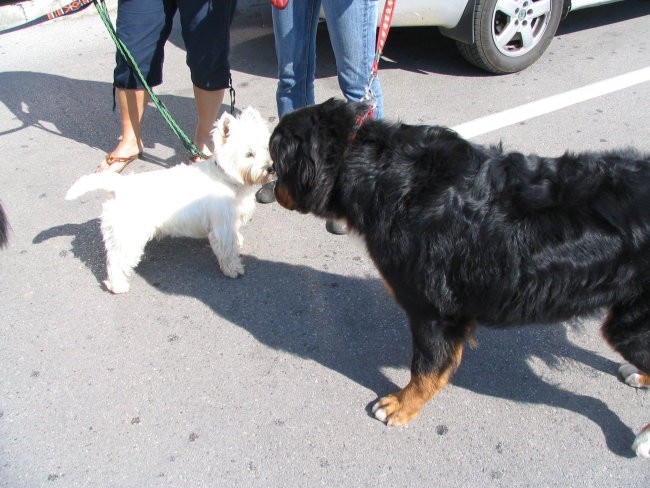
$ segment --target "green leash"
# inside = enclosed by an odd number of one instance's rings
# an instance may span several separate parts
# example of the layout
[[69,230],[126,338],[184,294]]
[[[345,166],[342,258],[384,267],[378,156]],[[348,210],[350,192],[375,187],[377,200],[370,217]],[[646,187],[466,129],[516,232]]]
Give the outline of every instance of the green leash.
[[[94,4],[99,15],[106,27],[116,46],[146,90],[150,98],[172,130],[179,138],[185,147],[193,157],[196,156],[206,159],[208,158],[193,142],[185,133],[174,119],[165,105],[154,93],[136,63],[132,56],[124,44],[118,37],[115,29],[112,23],[104,0],[95,0]],[[233,108],[234,100],[232,84],[230,90],[232,102],[231,107],[231,111]]]

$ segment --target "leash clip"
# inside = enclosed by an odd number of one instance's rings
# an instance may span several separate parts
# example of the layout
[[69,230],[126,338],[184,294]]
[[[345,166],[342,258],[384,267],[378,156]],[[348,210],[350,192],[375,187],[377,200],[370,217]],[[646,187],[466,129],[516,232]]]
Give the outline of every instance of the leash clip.
[[232,82],[232,78],[230,74],[229,76],[229,85],[230,107],[230,111],[231,115],[234,115],[235,106],[236,92],[234,88]]

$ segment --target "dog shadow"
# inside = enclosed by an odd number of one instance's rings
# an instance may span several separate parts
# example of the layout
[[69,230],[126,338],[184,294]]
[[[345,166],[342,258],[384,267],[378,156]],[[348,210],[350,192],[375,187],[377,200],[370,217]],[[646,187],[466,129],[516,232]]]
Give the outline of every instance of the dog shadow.
[[[165,294],[188,296],[200,300],[216,314],[250,333],[256,340],[270,348],[314,361],[373,391],[379,398],[400,388],[383,373],[388,368],[410,368],[411,340],[404,313],[387,295],[380,280],[344,276],[299,265],[263,260],[243,255],[247,275],[234,280],[221,275],[207,240],[165,238],[148,244],[142,261],[135,270],[144,280]],[[561,369],[574,360],[588,375],[590,369],[612,375],[614,382],[617,363],[573,344],[568,336],[569,330],[582,327],[580,321],[570,323],[499,330],[479,328],[477,335],[479,347],[475,349],[466,348],[462,364],[451,381],[455,386],[480,394],[528,404],[542,404],[583,415],[600,427],[610,450],[621,457],[633,457],[629,448],[635,435],[606,404],[599,399],[565,390],[544,380],[532,367],[531,361],[539,360],[551,369]],[[65,224],[41,232],[32,240],[35,244],[58,236],[73,236],[71,253],[92,271],[100,284],[105,277],[104,253],[98,218],[82,224]]]
[[100,219],[97,218],[82,224],[64,224],[42,231],[35,236],[32,241],[33,244],[40,244],[53,238],[68,236],[73,236],[71,251],[74,257],[80,260],[92,273],[101,285],[106,276],[106,264],[105,266],[106,255],[100,228]]

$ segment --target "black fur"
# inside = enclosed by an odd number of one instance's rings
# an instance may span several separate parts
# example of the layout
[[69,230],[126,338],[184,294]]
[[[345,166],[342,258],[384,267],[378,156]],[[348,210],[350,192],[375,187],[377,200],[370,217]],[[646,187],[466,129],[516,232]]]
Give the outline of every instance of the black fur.
[[450,360],[450,346],[469,337],[474,323],[495,327],[559,321],[607,306],[610,311],[602,329],[605,338],[626,360],[648,374],[650,370],[650,156],[631,150],[602,153],[567,153],[557,158],[503,152],[502,147],[484,147],[464,140],[452,130],[437,126],[415,126],[369,119],[354,133],[355,120],[368,109],[365,105],[329,99],[326,103],[296,111],[283,117],[271,136],[270,149],[277,177],[276,194],[279,202],[288,208],[326,218],[342,219],[365,239],[370,256],[408,316],[414,340],[412,375],[429,374]]

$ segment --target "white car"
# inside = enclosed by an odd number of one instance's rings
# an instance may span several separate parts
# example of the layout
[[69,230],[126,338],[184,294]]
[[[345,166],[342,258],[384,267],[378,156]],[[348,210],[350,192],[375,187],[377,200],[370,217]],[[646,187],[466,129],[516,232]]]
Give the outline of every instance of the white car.
[[524,69],[533,64],[547,48],[555,34],[560,21],[571,11],[622,0],[396,0],[392,26],[439,26],[442,34],[456,40],[459,51],[470,62],[480,68],[495,73],[513,73]]

